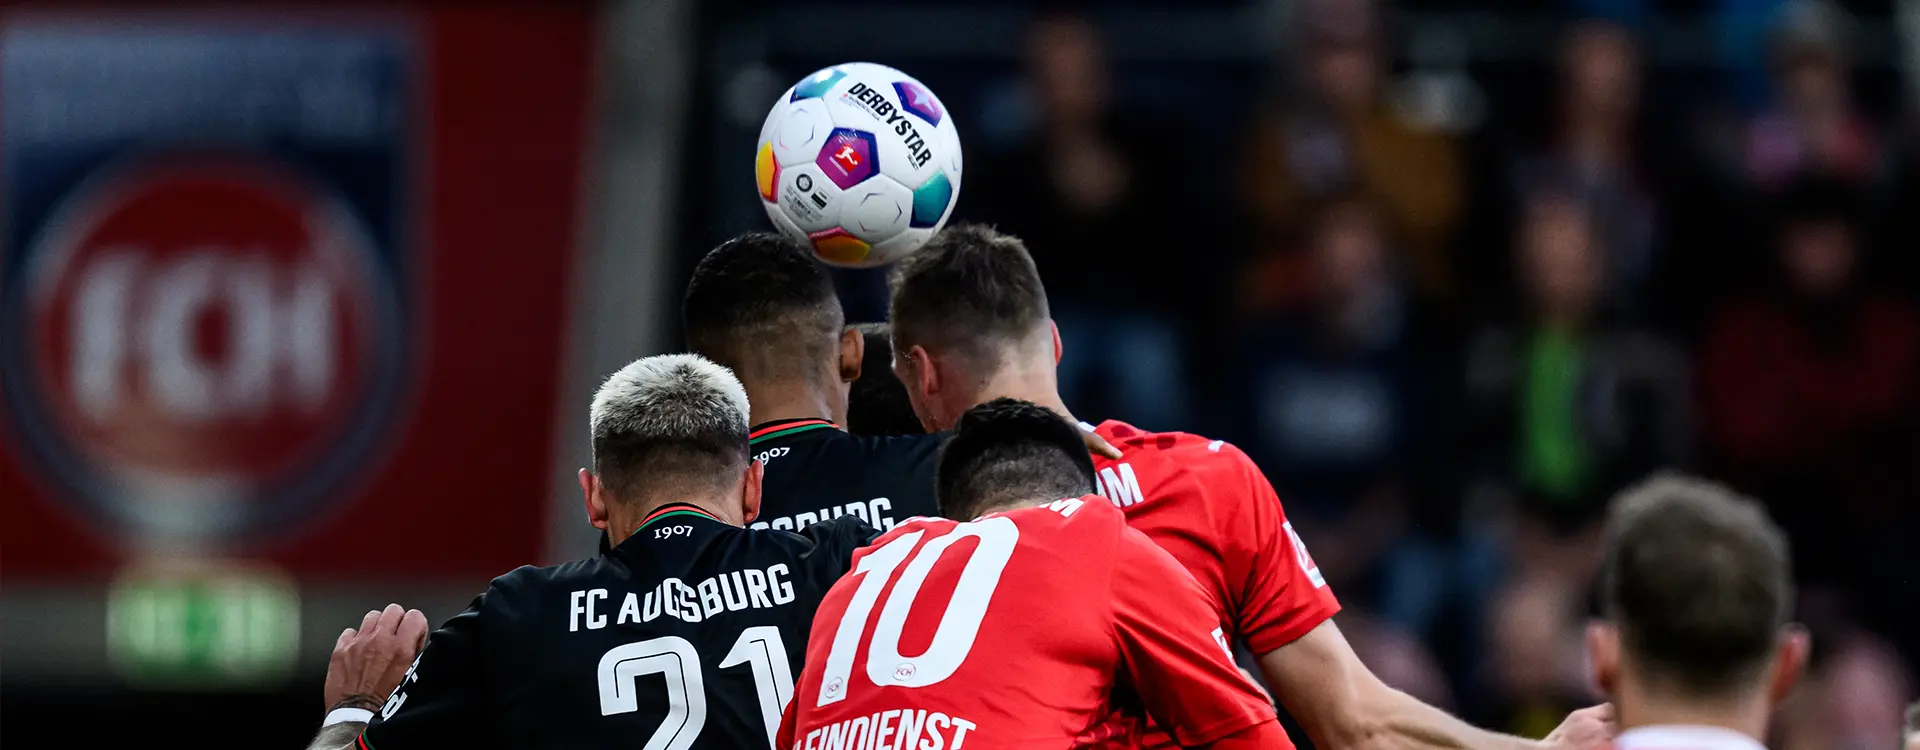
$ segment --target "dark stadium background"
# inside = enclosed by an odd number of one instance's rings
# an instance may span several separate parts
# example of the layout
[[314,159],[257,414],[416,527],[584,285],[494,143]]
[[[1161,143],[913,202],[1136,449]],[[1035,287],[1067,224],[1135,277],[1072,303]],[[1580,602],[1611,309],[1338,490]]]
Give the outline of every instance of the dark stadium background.
[[[1893,748],[1900,707],[1920,693],[1920,262],[1919,2],[1759,0],[1097,2],[628,2],[0,3],[0,675],[0,724],[7,742],[280,748],[304,741],[321,717],[319,683],[334,634],[391,600],[446,619],[496,573],[592,552],[570,471],[584,461],[584,402],[596,380],[631,358],[676,348],[678,286],[701,251],[733,233],[768,226],[749,184],[751,143],[775,94],[819,66],[858,58],[902,67],[938,92],[961,127],[967,168],[955,220],[991,221],[1030,240],[1067,340],[1066,398],[1079,414],[1224,437],[1259,459],[1347,609],[1340,622],[1370,665],[1395,685],[1496,729],[1539,734],[1594,696],[1580,659],[1599,510],[1610,492],[1661,467],[1701,472],[1761,498],[1792,534],[1817,659],[1809,679],[1780,713],[1773,748]],[[303,259],[339,263],[336,340],[300,355],[346,362],[315,406],[274,402],[249,413],[226,391],[200,423],[141,409],[87,413],[64,314],[118,237],[161,242],[183,223],[221,222],[234,254],[291,225],[197,199],[182,174],[138,171],[159,162],[205,177],[235,158],[311,187],[303,207],[342,206],[366,235]],[[852,317],[882,318],[885,284],[877,272],[837,274]],[[95,186],[122,166],[148,176],[170,215]],[[150,252],[136,283],[162,284],[180,257]],[[196,352],[218,363],[224,327],[200,322]],[[48,227],[84,237],[73,253],[56,253]],[[1072,118],[1079,95],[1105,88],[1111,95]],[[194,479],[156,485],[155,467]],[[148,336],[134,317],[116,335]]]

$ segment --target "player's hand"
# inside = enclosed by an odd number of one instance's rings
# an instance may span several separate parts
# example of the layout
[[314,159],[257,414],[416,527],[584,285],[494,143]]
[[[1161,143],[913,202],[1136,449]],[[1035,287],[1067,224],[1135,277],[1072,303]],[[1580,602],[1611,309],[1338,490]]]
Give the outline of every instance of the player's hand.
[[1612,739],[1615,732],[1613,707],[1609,704],[1601,704],[1573,712],[1549,735],[1541,743],[1541,747],[1559,750],[1592,750],[1606,746]]
[[398,604],[391,604],[383,611],[369,611],[358,629],[348,628],[339,637],[331,655],[324,691],[327,709],[356,708],[378,711],[388,695],[395,690],[424,645],[428,630],[427,619],[419,610],[403,610]]
[[1095,432],[1082,429],[1083,441],[1090,452],[1097,456],[1115,460],[1122,458],[1121,451]]

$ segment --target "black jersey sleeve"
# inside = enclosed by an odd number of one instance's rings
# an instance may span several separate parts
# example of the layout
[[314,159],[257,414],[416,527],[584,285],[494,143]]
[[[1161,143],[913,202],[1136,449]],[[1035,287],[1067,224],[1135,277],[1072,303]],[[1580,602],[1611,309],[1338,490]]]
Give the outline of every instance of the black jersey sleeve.
[[412,750],[417,748],[482,747],[487,734],[486,696],[480,675],[484,636],[482,613],[489,594],[483,593],[465,610],[429,635],[426,646],[388,701],[368,725],[361,738],[362,750]]
[[807,526],[798,533],[813,543],[813,549],[805,554],[806,566],[816,578],[822,591],[849,570],[854,551],[869,544],[880,535],[880,531],[856,516],[848,515]]

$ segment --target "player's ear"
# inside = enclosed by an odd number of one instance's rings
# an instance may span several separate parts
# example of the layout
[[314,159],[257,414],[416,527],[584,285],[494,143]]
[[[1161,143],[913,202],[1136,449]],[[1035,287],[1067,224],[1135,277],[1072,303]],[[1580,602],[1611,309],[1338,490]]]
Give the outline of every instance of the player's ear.
[[1612,624],[1602,621],[1593,621],[1587,628],[1586,640],[1596,685],[1603,695],[1613,696],[1619,680],[1620,664],[1620,646],[1618,630]]
[[742,525],[750,524],[758,517],[761,505],[765,464],[758,460],[752,460],[747,467],[744,478],[742,494]]
[[864,335],[854,326],[846,326],[840,337],[839,375],[844,383],[852,383],[861,376],[865,345]]
[[597,476],[587,469],[583,468],[577,472],[590,524],[597,529],[604,530],[608,528],[607,504],[604,495],[604,491]]
[[1795,623],[1784,627],[1779,635],[1768,687],[1770,702],[1777,704],[1788,696],[1803,674],[1810,652],[1810,635],[1805,627]]
[[905,358],[909,365],[906,377],[901,378],[903,384],[907,384],[914,389],[916,393],[925,398],[931,397],[940,392],[940,376],[932,362],[930,354],[921,346],[915,344],[906,353]]
[[1063,356],[1063,346],[1057,323],[1051,320],[1049,320],[1054,357],[1056,366],[1059,364]]

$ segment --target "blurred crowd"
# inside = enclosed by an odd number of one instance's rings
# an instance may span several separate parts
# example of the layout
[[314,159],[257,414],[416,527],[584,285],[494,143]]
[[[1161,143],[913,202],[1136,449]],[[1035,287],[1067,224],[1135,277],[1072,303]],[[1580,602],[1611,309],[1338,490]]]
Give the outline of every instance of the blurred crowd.
[[[1920,123],[1893,104],[1869,108],[1856,90],[1850,35],[1861,21],[1836,4],[1773,2],[1750,59],[1672,87],[1655,107],[1637,15],[1612,7],[1566,17],[1554,67],[1527,85],[1467,90],[1444,77],[1406,75],[1382,10],[1359,0],[1300,0],[1266,93],[1246,98],[1237,144],[1194,135],[1179,113],[1125,102],[1098,23],[1070,14],[1042,16],[1031,26],[1021,87],[1032,117],[986,146],[969,145],[968,212],[1025,238],[1042,267],[1066,349],[1062,389],[1083,418],[1119,417],[1151,429],[1187,429],[1233,440],[1260,461],[1348,612],[1341,622],[1373,667],[1403,689],[1497,727],[1538,734],[1593,697],[1578,655],[1597,558],[1597,520],[1610,493],[1664,466],[1700,471],[1761,498],[1793,536],[1807,622],[1817,643],[1813,676],[1781,717],[1777,748],[1892,748],[1920,655],[1920,627],[1908,613],[1920,592],[1920,283],[1910,249],[1920,234]],[[1208,160],[1232,182],[1225,205],[1194,191],[1194,160]]]

